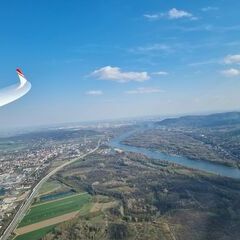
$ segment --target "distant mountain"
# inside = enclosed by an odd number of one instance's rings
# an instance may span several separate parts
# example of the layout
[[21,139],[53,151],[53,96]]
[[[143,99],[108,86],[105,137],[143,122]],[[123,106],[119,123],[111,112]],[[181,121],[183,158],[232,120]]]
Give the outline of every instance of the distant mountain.
[[218,127],[223,126],[236,125],[240,124],[240,112],[229,112],[225,113],[220,113],[208,115],[196,116],[186,116],[177,118],[167,119],[164,120],[157,123],[159,125],[177,127]]

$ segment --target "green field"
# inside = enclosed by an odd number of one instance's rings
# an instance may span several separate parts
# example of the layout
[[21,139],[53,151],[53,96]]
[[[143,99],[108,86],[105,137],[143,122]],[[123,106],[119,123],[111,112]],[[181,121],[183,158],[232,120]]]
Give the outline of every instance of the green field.
[[86,193],[81,194],[63,198],[58,200],[45,203],[34,206],[32,206],[30,210],[26,216],[23,219],[19,225],[19,227],[25,226],[31,224],[51,218],[75,211],[88,208],[86,206],[90,204],[92,196]]
[[50,226],[49,226],[45,228],[44,228],[34,231],[21,235],[20,235],[13,239],[15,240],[38,240],[45,236],[47,233],[51,232],[51,230],[56,226],[54,225]]

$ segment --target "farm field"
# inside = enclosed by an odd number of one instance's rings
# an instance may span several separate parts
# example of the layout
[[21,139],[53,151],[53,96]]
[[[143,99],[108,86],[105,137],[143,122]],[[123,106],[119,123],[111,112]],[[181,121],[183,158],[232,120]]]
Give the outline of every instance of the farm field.
[[63,222],[69,221],[76,217],[79,213],[79,211],[75,211],[67,214],[61,215],[57,217],[52,218],[42,221],[32,224],[22,227],[19,228],[14,232],[18,235],[23,235],[27,233],[31,232],[48,227],[48,226],[52,226]]
[[33,231],[22,235],[20,235],[14,238],[14,240],[36,240],[40,239],[48,233],[52,231],[52,230],[55,226],[56,225],[51,225],[53,226],[50,226],[36,230],[37,231]]
[[84,206],[90,204],[91,198],[90,194],[85,193],[81,193],[81,194],[70,196],[56,200],[43,203],[32,206],[28,213],[23,219],[19,225],[19,227],[22,227],[31,224],[39,222],[47,219],[56,217],[65,214],[76,211],[81,209],[82,207],[87,208],[87,206]]
[[[16,236],[13,240],[39,240],[47,234],[51,232],[53,233],[56,226],[62,226],[61,223],[70,221],[78,216],[91,216],[92,222],[96,222],[101,223],[104,221],[102,212],[117,205],[119,203],[112,201],[107,197],[99,195],[92,197],[86,193],[81,193],[73,196],[69,196],[59,199],[42,203],[37,204],[32,206],[29,212],[25,217],[23,221],[15,231]],[[52,214],[46,214],[52,211],[54,213],[54,217]],[[58,207],[53,209],[53,205]],[[71,211],[76,208],[78,210]],[[65,213],[66,210],[69,213]]]

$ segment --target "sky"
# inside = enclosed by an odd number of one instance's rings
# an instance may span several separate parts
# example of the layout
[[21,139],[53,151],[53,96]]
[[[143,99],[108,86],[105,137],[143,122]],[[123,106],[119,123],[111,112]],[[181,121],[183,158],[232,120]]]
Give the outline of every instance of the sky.
[[18,101],[0,108],[0,124],[2,128],[8,127],[41,125],[59,123],[123,118],[158,115],[159,116],[240,110],[240,13],[240,0],[174,0],[70,0],[35,0],[13,1],[2,0],[0,10],[0,88],[6,87],[19,81],[15,72],[16,67],[21,68],[32,85],[31,91]]

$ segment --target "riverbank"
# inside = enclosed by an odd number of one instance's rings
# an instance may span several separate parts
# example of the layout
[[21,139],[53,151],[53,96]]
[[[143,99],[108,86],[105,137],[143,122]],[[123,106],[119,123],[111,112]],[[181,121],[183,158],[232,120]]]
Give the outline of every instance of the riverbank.
[[182,156],[177,156],[169,154],[164,153],[156,150],[146,148],[127,145],[123,143],[125,139],[132,135],[134,133],[136,133],[136,130],[129,132],[121,135],[115,138],[110,141],[109,145],[114,148],[118,148],[128,152],[140,153],[148,157],[149,158],[161,160],[165,160],[169,162],[178,164],[189,168],[196,169],[207,172],[212,173],[226,177],[240,179],[240,169],[235,168],[227,166],[212,162],[208,162],[200,159],[195,160]]

